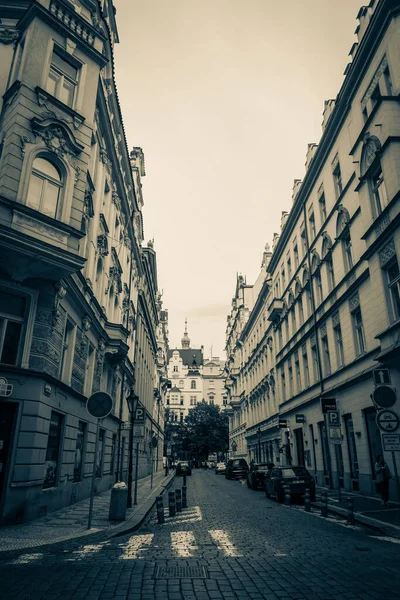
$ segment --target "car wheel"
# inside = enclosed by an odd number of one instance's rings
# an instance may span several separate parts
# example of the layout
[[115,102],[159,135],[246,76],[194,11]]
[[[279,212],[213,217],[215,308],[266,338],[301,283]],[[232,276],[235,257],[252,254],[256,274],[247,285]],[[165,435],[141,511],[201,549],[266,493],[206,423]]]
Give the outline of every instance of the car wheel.
[[265,488],[265,492],[266,498],[270,499],[271,497],[270,493],[268,492],[267,488]]
[[284,499],[284,496],[282,492],[279,492],[276,488],[275,490],[275,495],[276,499],[279,503],[283,503]]

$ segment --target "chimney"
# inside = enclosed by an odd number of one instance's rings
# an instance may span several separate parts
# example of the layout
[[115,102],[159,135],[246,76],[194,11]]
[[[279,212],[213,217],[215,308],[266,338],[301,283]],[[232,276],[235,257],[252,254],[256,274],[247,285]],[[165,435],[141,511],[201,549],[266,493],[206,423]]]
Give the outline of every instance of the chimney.
[[305,165],[306,169],[307,171],[313,158],[318,147],[319,146],[315,143],[309,143],[307,148],[306,161]]
[[333,99],[329,99],[324,102],[324,106],[323,117],[322,128],[324,132],[325,129],[327,124],[331,114],[332,114],[335,104],[335,100]]
[[298,179],[295,179],[293,184],[292,193],[292,201],[294,204],[297,195],[301,186],[302,180]]
[[276,247],[280,237],[278,233],[274,233],[273,235],[272,250],[273,251],[274,251]]
[[282,211],[281,218],[281,232],[282,232],[286,224],[289,214],[287,211]]

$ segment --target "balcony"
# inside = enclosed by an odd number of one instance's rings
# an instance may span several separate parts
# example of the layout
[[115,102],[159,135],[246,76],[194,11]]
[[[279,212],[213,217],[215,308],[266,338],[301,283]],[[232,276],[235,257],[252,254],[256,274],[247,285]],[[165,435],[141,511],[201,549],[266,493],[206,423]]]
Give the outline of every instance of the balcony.
[[283,303],[282,299],[274,298],[268,308],[268,320],[273,323],[278,321],[282,312],[283,308]]

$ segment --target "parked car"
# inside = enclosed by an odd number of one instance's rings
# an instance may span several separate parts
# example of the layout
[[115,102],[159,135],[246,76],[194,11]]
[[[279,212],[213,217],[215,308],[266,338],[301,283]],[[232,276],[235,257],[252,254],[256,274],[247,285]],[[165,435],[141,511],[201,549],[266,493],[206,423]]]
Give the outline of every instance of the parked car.
[[303,465],[293,466],[288,466],[274,467],[266,474],[265,481],[265,491],[267,498],[273,497],[281,503],[284,499],[284,485],[289,485],[291,496],[300,496],[305,494],[306,489],[310,489],[311,496],[311,500],[315,500],[315,480]]
[[181,461],[177,464],[176,471],[176,475],[184,475],[182,474],[191,475],[192,473],[190,463],[186,461]]
[[248,465],[245,459],[232,459],[228,460],[226,467],[225,477],[228,479],[244,479],[247,477],[247,473],[249,469]]
[[251,463],[249,470],[247,474],[247,486],[250,488],[255,490],[260,489],[265,490],[265,478],[268,471],[274,467],[274,463],[269,462],[267,463]]
[[215,474],[225,474],[226,470],[226,465],[224,462],[220,462],[216,464],[215,470]]

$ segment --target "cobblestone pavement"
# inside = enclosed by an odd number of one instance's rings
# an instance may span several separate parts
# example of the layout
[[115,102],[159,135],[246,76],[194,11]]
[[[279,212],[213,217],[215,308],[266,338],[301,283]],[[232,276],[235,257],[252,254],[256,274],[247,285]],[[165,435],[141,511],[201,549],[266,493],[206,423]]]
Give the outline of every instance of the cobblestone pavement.
[[[113,600],[178,600],[185,599],[210,600],[214,599],[317,600],[400,600],[400,542],[361,527],[350,527],[337,519],[324,519],[317,514],[307,514],[302,507],[285,507],[265,498],[263,493],[250,490],[239,482],[229,481],[211,472],[194,471],[187,481],[189,508],[161,525],[157,524],[155,514],[137,533],[74,548],[59,546],[13,557],[0,562],[0,598],[18,600]],[[179,477],[174,485],[182,485]]]

